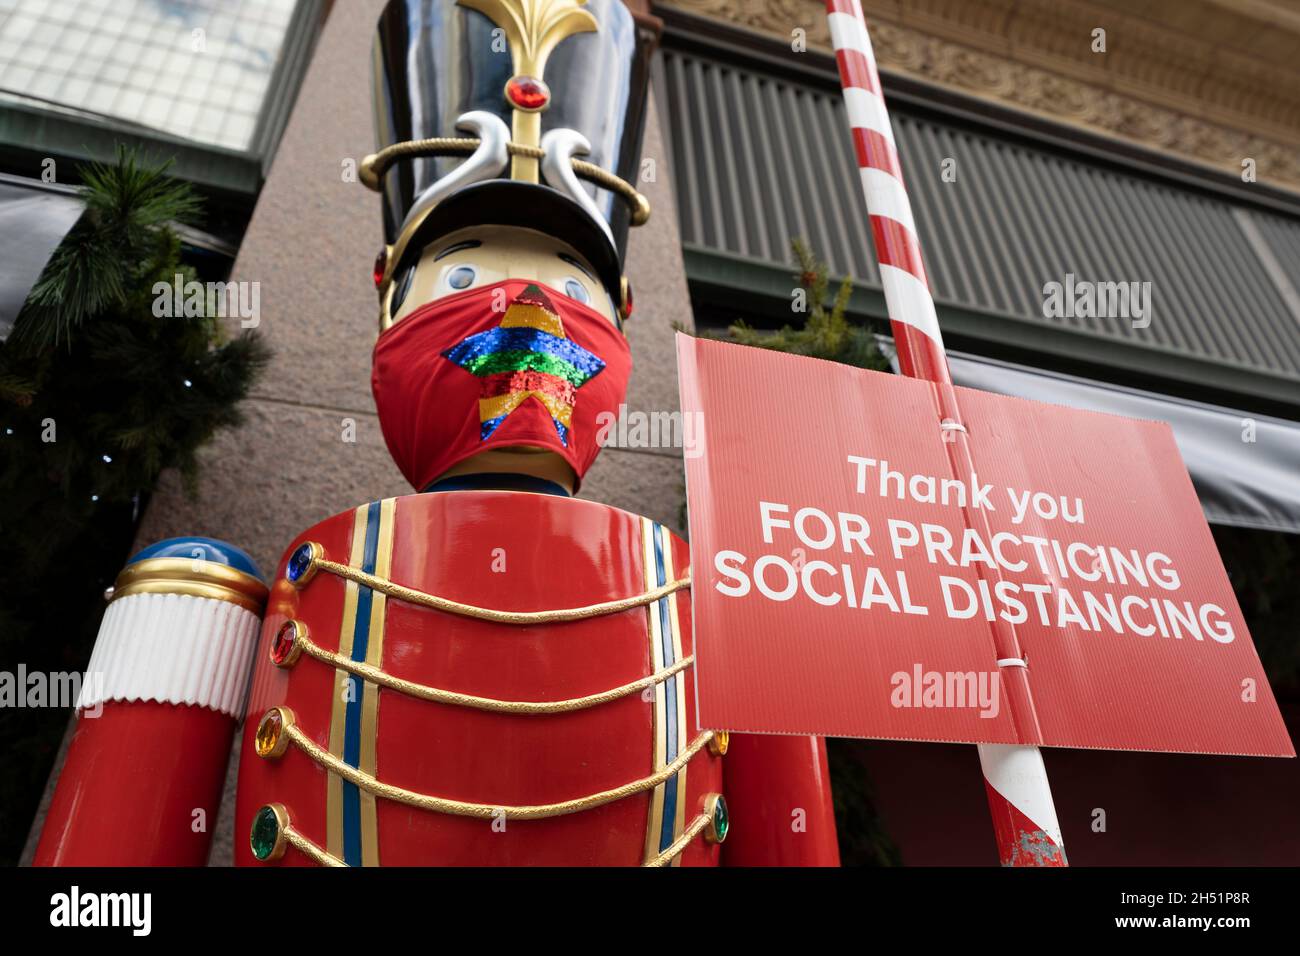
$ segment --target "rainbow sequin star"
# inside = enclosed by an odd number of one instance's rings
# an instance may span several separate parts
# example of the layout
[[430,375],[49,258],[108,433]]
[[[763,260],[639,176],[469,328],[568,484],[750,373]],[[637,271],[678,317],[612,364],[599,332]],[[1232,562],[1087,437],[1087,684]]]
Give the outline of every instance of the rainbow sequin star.
[[469,336],[441,354],[480,379],[481,440],[487,440],[514,410],[530,397],[536,398],[547,408],[562,444],[567,448],[576,391],[606,367],[604,361],[566,337],[561,319],[547,295],[536,285],[529,285],[510,303],[498,327]]

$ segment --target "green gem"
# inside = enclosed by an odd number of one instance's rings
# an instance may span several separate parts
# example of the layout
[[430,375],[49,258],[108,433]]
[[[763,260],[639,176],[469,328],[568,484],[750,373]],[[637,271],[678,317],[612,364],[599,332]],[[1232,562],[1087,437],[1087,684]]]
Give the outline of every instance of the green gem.
[[250,843],[253,854],[259,861],[264,861],[270,857],[276,846],[279,835],[279,822],[276,814],[271,806],[262,806],[255,815],[250,834]]
[[724,797],[719,796],[714,807],[713,820],[713,828],[716,835],[716,839],[720,843],[726,838],[729,826],[729,817]]

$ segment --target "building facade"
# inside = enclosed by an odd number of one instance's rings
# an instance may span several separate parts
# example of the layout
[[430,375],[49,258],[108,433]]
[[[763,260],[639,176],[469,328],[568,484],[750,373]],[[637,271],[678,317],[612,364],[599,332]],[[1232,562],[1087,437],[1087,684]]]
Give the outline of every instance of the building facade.
[[[1300,530],[1300,199],[1300,8],[1282,0],[1159,0],[1137,8],[1114,0],[864,0],[943,327],[959,383],[1172,421],[1212,523],[1293,538]],[[120,95],[85,102],[119,121],[156,125],[149,137],[178,152],[178,175],[251,201],[230,278],[261,286],[261,326],[276,354],[246,408],[247,424],[219,436],[208,450],[197,500],[169,478],[148,503],[138,541],[196,532],[234,541],[270,568],[298,530],[357,503],[408,492],[383,445],[368,381],[376,308],[370,269],[381,238],[372,196],[356,182],[356,163],[371,149],[370,42],[383,0],[322,6],[278,3],[272,66],[247,117],[232,104],[218,125],[191,124]],[[663,412],[677,408],[673,330],[796,324],[790,240],[802,236],[837,276],[853,276],[852,316],[886,333],[888,324],[821,3],[811,0],[674,0],[631,4],[643,29],[659,35],[640,183],[655,212],[627,249],[637,312],[626,328],[635,361],[628,411]],[[1073,863],[1284,863],[1300,857],[1300,773],[1291,762],[1144,754],[1052,752],[1046,758]],[[843,764],[869,780],[880,821],[904,863],[988,863],[993,851],[974,748],[924,744],[845,744]],[[581,494],[685,530],[680,448],[606,448]],[[83,131],[84,116],[33,108],[34,97],[72,96],[71,87],[1,72],[0,86],[27,82],[28,106],[6,111],[0,137],[15,168]],[[1132,294],[1122,315],[1052,307],[1050,284],[1119,283]],[[230,820],[219,821],[214,863],[229,859]],[[1300,719],[1296,695],[1277,688],[1292,728]],[[102,92],[112,62],[88,80]],[[1094,828],[1098,807],[1113,821],[1106,832]]]

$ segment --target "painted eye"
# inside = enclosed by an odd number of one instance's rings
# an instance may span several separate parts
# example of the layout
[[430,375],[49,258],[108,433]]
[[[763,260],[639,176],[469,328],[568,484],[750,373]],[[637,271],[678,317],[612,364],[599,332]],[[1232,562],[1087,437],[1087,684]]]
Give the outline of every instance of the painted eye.
[[590,295],[586,287],[580,281],[572,277],[566,279],[564,286],[564,291],[567,296],[583,304],[589,304],[590,300]]
[[477,271],[473,266],[465,265],[459,265],[448,271],[445,281],[449,288],[456,290],[463,290],[469,288],[477,277]]

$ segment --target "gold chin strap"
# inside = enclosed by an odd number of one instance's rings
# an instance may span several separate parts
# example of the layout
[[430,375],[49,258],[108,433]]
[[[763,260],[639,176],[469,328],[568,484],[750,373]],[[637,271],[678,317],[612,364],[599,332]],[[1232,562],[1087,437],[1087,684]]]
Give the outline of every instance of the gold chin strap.
[[[382,177],[396,160],[416,157],[472,154],[481,143],[477,138],[440,137],[396,143],[362,159],[358,171],[360,181],[373,191],[380,191]],[[631,212],[630,224],[634,226],[644,225],[650,217],[651,208],[648,199],[628,182],[592,163],[574,158],[570,161],[576,175],[616,194],[628,204]],[[521,144],[513,141],[506,146],[511,155],[539,159],[545,156],[540,147]]]

